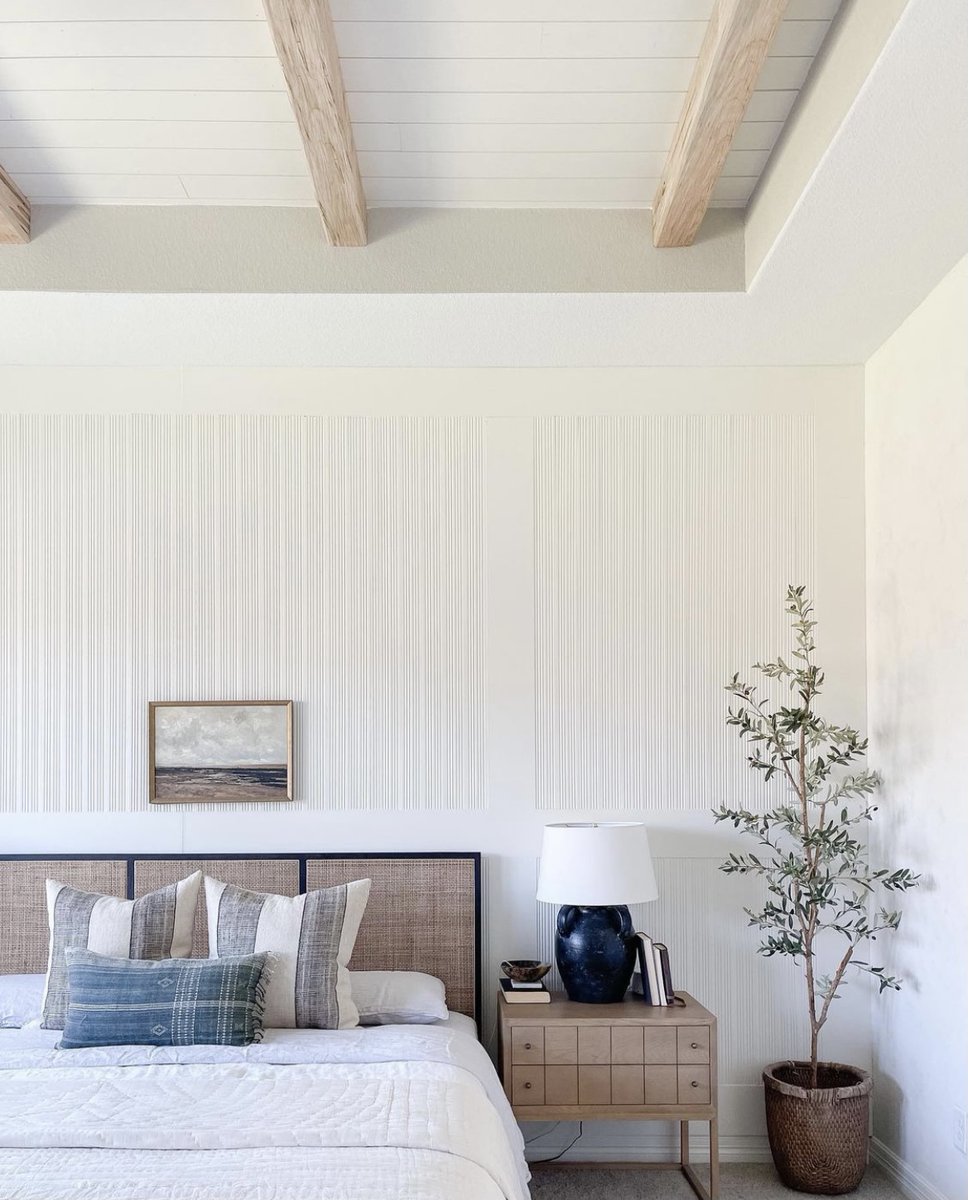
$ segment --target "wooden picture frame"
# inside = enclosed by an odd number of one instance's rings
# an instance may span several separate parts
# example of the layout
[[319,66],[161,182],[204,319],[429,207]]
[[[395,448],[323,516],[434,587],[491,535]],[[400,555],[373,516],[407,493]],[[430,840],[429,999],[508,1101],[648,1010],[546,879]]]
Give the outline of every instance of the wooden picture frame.
[[293,801],[293,704],[292,700],[219,701],[155,701],[148,704],[148,791],[151,804],[207,804],[283,802]]

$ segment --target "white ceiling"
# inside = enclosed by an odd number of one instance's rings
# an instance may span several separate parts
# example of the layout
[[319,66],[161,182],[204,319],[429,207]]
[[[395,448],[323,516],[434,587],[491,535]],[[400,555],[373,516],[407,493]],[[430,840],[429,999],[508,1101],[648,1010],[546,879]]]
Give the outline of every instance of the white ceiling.
[[[276,400],[281,412],[296,394],[310,404],[316,387],[337,386],[298,374],[304,366],[647,366],[863,363],[968,249],[968,88],[968,9],[963,0],[908,0],[896,28],[827,147],[750,289],[725,293],[357,294],[141,294],[0,290],[0,363],[132,366],[139,369],[114,392],[118,406],[151,410],[145,366],[231,365],[245,384],[254,366],[291,366],[294,390]],[[0,406],[17,411],[36,403],[57,412],[71,404],[70,388],[43,378],[30,392],[28,370],[19,382],[10,375],[0,387]],[[422,394],[390,374],[383,385],[395,404],[406,406]],[[497,375],[486,384],[495,412],[507,403]],[[555,402],[553,379],[535,376],[535,393]],[[30,254],[33,246],[7,247],[10,254]]]
[[[332,5],[365,187],[369,205],[646,207],[651,201],[714,0],[353,0],[333,0]],[[0,161],[33,201],[50,203],[312,204],[311,186],[260,0],[0,0]],[[792,0],[713,199],[718,205],[745,206],[841,0]]]

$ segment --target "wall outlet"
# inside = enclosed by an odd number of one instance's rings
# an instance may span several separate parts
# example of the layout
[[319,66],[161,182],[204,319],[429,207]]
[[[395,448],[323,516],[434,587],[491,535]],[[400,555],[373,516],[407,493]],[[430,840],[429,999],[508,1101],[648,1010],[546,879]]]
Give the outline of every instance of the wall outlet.
[[953,1140],[954,1146],[962,1155],[968,1156],[968,1115],[964,1109],[954,1108]]

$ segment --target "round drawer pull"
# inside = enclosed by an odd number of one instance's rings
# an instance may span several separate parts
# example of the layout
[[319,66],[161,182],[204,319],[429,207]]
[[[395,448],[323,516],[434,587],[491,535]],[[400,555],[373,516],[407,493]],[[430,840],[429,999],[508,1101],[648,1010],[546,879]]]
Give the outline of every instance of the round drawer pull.
[[532,1042],[528,1042],[524,1044],[524,1049],[530,1051],[532,1048]]
[[[526,1081],[524,1085],[525,1089],[528,1090],[532,1088],[532,1084],[531,1081]],[[696,1086],[695,1084],[692,1086]]]
[[699,1048],[699,1043],[694,1041],[690,1044],[691,1048],[695,1050]]
[[700,1083],[696,1080],[692,1080],[690,1086],[694,1088],[698,1088]]

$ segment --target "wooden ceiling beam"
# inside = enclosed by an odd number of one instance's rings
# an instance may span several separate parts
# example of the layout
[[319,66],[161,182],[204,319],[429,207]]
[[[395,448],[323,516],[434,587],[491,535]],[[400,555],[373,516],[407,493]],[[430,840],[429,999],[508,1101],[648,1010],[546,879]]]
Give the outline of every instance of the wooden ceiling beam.
[[723,168],[735,134],[740,125],[772,41],[782,18],[788,0],[716,0],[675,134],[653,202],[653,240],[655,247],[679,247],[691,245],[695,238]]
[[367,239],[365,199],[344,91],[339,55],[328,0],[264,0],[264,6],[299,128],[326,236],[332,246],[364,246]]
[[0,166],[0,245],[28,243],[30,239],[30,203],[13,181]]

